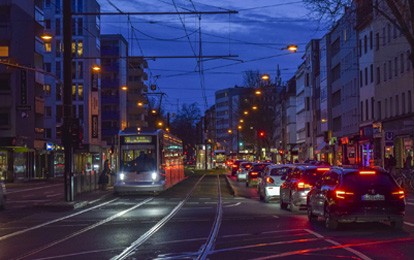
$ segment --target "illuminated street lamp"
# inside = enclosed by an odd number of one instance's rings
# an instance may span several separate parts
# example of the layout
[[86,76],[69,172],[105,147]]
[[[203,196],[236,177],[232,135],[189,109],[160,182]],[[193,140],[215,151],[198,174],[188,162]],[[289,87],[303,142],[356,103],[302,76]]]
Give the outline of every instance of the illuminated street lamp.
[[161,121],[160,121],[156,124],[160,127],[164,126],[163,125],[163,122]]
[[243,113],[244,115],[248,115],[249,114],[248,111],[244,111]]
[[257,106],[253,106],[252,109],[253,110],[257,110],[259,108]]
[[143,107],[144,103],[140,101],[137,103],[138,108],[139,107]]
[[267,81],[271,78],[270,77],[269,74],[263,74],[261,77],[262,80]]
[[157,114],[157,111],[154,109],[152,109],[151,112],[151,114]]
[[123,86],[120,88],[124,91],[127,91],[128,89],[128,87],[124,85],[125,86]]
[[291,44],[287,46],[287,50],[288,50],[293,53],[294,53],[298,50],[298,46],[294,44]]
[[238,125],[238,129],[241,130],[242,128],[242,126],[240,125]]
[[240,119],[239,121],[240,123],[244,123],[244,119]]
[[261,90],[256,90],[255,93],[257,95],[261,95],[262,94]]
[[49,34],[46,33],[42,35],[41,34],[40,38],[45,41],[50,41],[52,38],[53,37]]
[[95,64],[95,65],[92,66],[92,68],[93,72],[97,72],[97,73],[101,71],[101,67],[100,66]]
[[230,129],[228,129],[228,133],[231,134],[232,134],[233,131]]

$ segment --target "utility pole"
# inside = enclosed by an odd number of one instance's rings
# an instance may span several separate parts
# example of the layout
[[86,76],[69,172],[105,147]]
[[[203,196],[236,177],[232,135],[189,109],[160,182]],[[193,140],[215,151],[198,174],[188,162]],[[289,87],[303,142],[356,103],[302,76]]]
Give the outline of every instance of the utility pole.
[[64,173],[64,185],[65,199],[68,203],[74,200],[73,165],[73,151],[71,131],[72,129],[72,99],[71,95],[72,81],[72,49],[71,51],[72,33],[71,0],[63,0],[63,45],[64,49],[63,58],[63,108],[64,116],[62,140],[65,156]]

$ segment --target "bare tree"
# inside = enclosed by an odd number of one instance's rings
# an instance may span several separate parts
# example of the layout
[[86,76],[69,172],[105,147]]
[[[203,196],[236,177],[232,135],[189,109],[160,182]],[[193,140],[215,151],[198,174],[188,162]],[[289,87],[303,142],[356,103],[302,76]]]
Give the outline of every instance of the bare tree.
[[336,21],[346,9],[352,6],[352,4],[361,5],[371,5],[374,10],[399,29],[407,41],[410,47],[410,54],[409,58],[414,68],[414,0],[304,0],[305,3],[312,12],[318,14],[321,20],[325,20]]
[[183,104],[179,112],[176,116],[171,124],[172,132],[174,134],[183,140],[184,144],[186,145],[190,144],[194,145],[197,143],[197,139],[196,122],[199,121],[201,113],[197,103],[193,103],[189,105]]
[[249,71],[245,71],[243,75],[244,85],[247,87],[251,87],[256,88],[260,86],[261,82],[261,76],[259,71],[257,70],[247,70]]

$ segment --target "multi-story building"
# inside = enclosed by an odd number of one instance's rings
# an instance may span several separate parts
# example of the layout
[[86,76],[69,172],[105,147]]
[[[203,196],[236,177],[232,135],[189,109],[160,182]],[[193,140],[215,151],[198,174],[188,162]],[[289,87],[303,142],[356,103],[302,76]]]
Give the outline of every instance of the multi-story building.
[[[334,164],[347,164],[359,162],[355,159],[359,153],[356,144],[359,135],[358,110],[359,92],[358,75],[357,36],[355,28],[355,12],[348,9],[346,14],[337,22],[335,26],[329,33],[329,66],[327,66],[329,73],[329,90],[331,114],[330,122],[331,126],[328,136],[329,137],[328,143]],[[368,64],[362,64],[364,67],[364,73],[372,72],[372,66]],[[371,77],[365,78],[368,84],[372,83],[373,77],[370,73]],[[370,46],[367,46],[367,53]]]
[[316,138],[314,129],[315,101],[312,99],[315,92],[317,75],[319,75],[319,40],[314,39],[307,44],[304,56],[304,62],[299,67],[296,73],[296,117],[297,121],[296,125],[297,137],[297,143],[299,151],[298,156],[300,161],[314,158],[314,146],[316,143]]
[[6,179],[10,181],[20,179],[44,178],[47,174],[47,168],[45,150],[44,127],[44,103],[43,92],[45,71],[50,73],[50,68],[45,66],[43,71],[43,53],[46,46],[40,36],[44,33],[44,15],[42,1],[0,0],[0,130],[0,180]]
[[128,77],[127,78],[127,127],[133,127],[137,128],[142,127],[148,127],[148,123],[146,119],[148,115],[148,110],[146,107],[147,99],[144,94],[148,92],[148,88],[143,82],[148,79],[147,73],[144,71],[148,66],[146,61],[141,57],[128,57],[127,72]]
[[[82,12],[99,13],[100,7],[96,0],[89,1],[79,0],[72,2],[72,105],[72,117],[76,119],[75,123],[79,125],[80,130],[79,145],[74,150],[74,171],[79,173],[92,171],[91,166],[101,164],[100,105],[99,91],[100,87],[99,76],[92,73],[92,68],[100,63],[100,15],[75,15]],[[45,45],[44,62],[46,71],[50,73],[45,79],[46,83],[44,88],[45,102],[45,136],[48,143],[48,151],[51,164],[49,167],[51,176],[63,174],[64,161],[63,152],[60,148],[62,135],[63,117],[63,12],[63,0],[44,1],[44,15],[45,30],[53,38]]]
[[101,35],[101,57],[102,67],[101,80],[102,124],[102,140],[106,142],[106,145],[111,146],[116,145],[116,137],[119,132],[127,127],[127,91],[129,91],[127,84],[127,68],[128,44],[124,37],[119,34],[113,35]]
[[[382,15],[374,9],[371,13],[372,17],[367,47],[365,45],[366,34],[360,33],[360,37],[362,53],[368,48],[373,54],[373,60],[371,65],[374,72],[370,73],[369,82],[372,83],[374,90],[374,104],[371,104],[375,119],[374,126],[374,147],[380,147],[384,149],[375,149],[374,153],[377,165],[382,165],[386,158],[391,154],[396,158],[397,168],[403,168],[407,157],[413,157],[414,118],[413,109],[413,93],[414,89],[413,70],[411,62],[409,58],[411,54],[408,42],[399,29]],[[381,2],[379,9],[390,12],[385,3]],[[374,79],[371,78],[373,73],[375,75]],[[366,82],[365,78],[362,83]]]
[[239,121],[241,115],[239,114],[240,100],[246,95],[252,92],[252,88],[236,87],[220,90],[215,93],[216,125],[216,148],[220,150],[224,150],[228,153],[234,153],[238,151],[239,142],[238,142],[240,138],[238,129],[237,128]]

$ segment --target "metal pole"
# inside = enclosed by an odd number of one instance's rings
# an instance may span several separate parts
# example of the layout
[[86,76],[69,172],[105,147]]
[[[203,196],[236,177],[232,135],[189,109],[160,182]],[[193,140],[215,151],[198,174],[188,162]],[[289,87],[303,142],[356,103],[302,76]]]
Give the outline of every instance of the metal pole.
[[63,110],[64,114],[63,116],[64,122],[63,127],[62,141],[64,148],[65,157],[64,178],[64,184],[65,200],[69,202],[74,200],[73,191],[73,175],[72,162],[73,150],[71,136],[72,107],[72,99],[71,95],[72,81],[72,53],[71,48],[72,36],[71,0],[63,0],[63,45],[64,49],[63,60],[63,77],[64,81],[63,90]]

